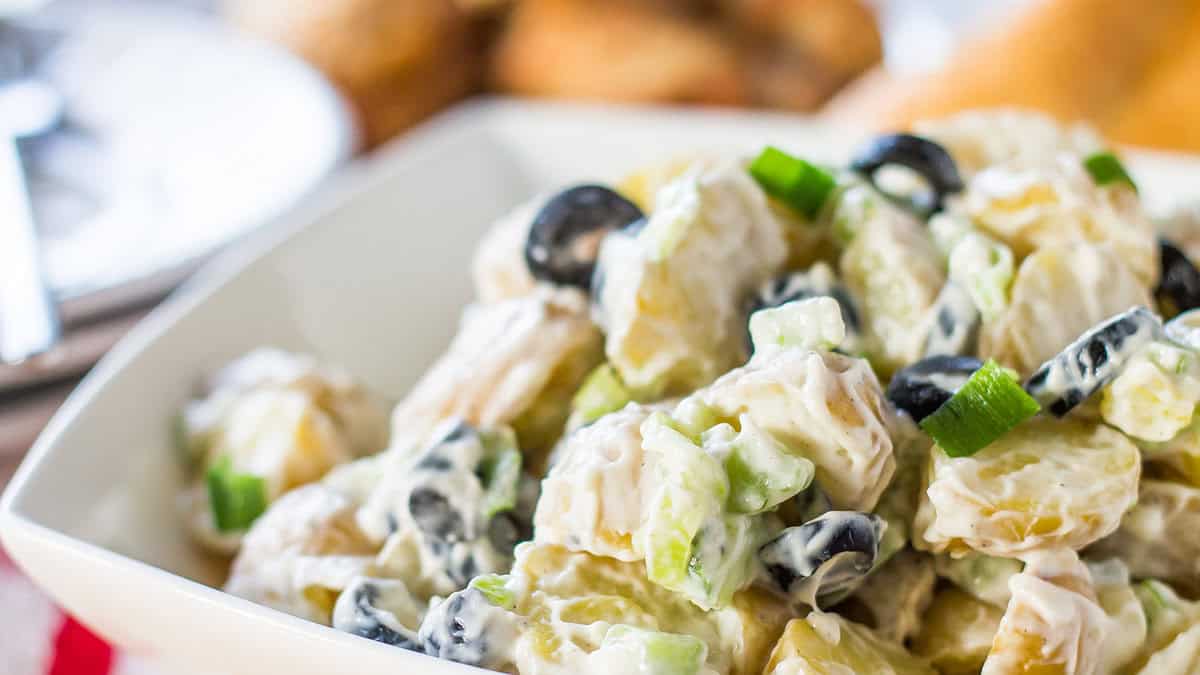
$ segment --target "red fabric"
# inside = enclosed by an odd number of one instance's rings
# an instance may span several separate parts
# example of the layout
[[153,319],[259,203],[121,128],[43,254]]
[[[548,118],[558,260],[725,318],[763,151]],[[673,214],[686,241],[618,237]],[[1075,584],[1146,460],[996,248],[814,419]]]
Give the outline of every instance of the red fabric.
[[113,650],[109,645],[72,618],[64,614],[64,620],[55,639],[54,651],[46,675],[109,675],[114,661]]
[[[113,675],[116,657],[112,647],[68,615],[60,612],[61,621],[52,621],[45,637],[51,648],[47,650],[45,667],[39,670],[46,675]],[[5,583],[32,586],[28,579],[7,573]],[[0,569],[12,571],[16,568],[0,548]],[[6,654],[0,653],[0,671],[5,670]],[[4,675],[28,675],[25,673],[4,673]]]

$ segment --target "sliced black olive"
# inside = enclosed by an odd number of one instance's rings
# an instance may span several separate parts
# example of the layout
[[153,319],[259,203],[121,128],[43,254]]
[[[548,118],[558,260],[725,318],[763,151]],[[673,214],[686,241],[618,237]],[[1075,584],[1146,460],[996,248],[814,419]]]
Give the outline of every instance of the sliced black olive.
[[1129,358],[1147,344],[1164,335],[1161,320],[1146,307],[1136,307],[1100,323],[1086,332],[1034,372],[1025,385],[1027,392],[1054,415],[1061,417],[1118,376]]
[[383,643],[419,652],[417,632],[402,625],[394,612],[398,605],[409,605],[412,612],[417,610],[403,583],[393,580],[361,577],[353,581],[340,595],[333,611],[332,622],[334,628]]
[[873,514],[851,511],[830,511],[802,525],[785,529],[781,534],[760,548],[758,554],[770,585],[796,602],[838,596],[853,589],[872,568],[878,555],[880,539],[885,526],[882,518]]
[[928,139],[908,134],[892,134],[878,137],[864,147],[851,162],[851,168],[864,176],[879,188],[875,181],[876,172],[886,165],[897,165],[909,168],[921,176],[927,183],[931,192],[927,203],[915,205],[925,216],[942,210],[946,196],[962,191],[964,184],[953,158],[942,146]]
[[525,260],[532,275],[537,279],[561,285],[575,286],[587,290],[591,284],[599,241],[587,241],[587,235],[599,235],[604,232],[622,228],[643,218],[643,214],[637,206],[609,188],[597,185],[580,185],[563,191],[549,200],[534,218],[525,247]]
[[468,539],[463,515],[457,512],[447,497],[430,486],[420,486],[409,494],[408,507],[413,520],[426,536],[439,541],[451,543],[463,541]]
[[917,362],[895,373],[886,391],[887,399],[897,408],[906,411],[914,422],[919,422],[942,406],[983,364],[979,359],[966,356],[932,356]]
[[932,308],[934,320],[926,339],[924,353],[925,357],[938,356],[955,356],[973,352],[977,339],[981,316],[974,302],[964,288],[953,282],[947,282],[938,296]]
[[1200,272],[1183,251],[1164,238],[1159,238],[1161,273],[1160,280],[1154,294],[1163,311],[1172,315],[1200,307]]
[[490,604],[482,592],[473,587],[453,593],[430,610],[422,621],[418,633],[418,642],[422,650],[429,655],[459,663],[487,668],[501,668],[505,667],[503,653],[509,646],[508,641],[515,638],[512,630],[506,630],[511,616],[503,609]]

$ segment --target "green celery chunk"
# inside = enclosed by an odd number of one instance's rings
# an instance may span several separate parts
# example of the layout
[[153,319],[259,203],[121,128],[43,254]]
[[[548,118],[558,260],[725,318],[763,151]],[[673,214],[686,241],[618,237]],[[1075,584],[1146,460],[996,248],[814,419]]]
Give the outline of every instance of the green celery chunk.
[[652,415],[643,422],[641,428],[645,450],[663,455],[662,465],[667,469],[644,531],[642,546],[646,556],[646,567],[649,580],[665,588],[679,592],[687,592],[691,584],[690,566],[693,556],[693,541],[706,522],[721,515],[729,490],[724,470],[718,461],[673,427],[668,416],[660,412]]
[[514,509],[517,502],[519,483],[522,465],[522,454],[516,446],[515,435],[506,429],[500,432],[492,432],[480,434],[488,454],[480,465],[479,472],[484,487],[483,510],[485,519],[489,519],[498,513]]
[[231,459],[228,455],[220,457],[207,471],[205,478],[211,508],[216,529],[221,532],[233,532],[247,529],[267,508],[266,482],[262,477],[234,472]]
[[750,165],[749,172],[765,192],[811,219],[815,217],[836,186],[835,178],[829,172],[802,159],[794,157],[772,146],[767,146]]
[[989,360],[944,404],[920,422],[919,426],[951,457],[965,457],[973,455],[1021,423],[1039,412],[1040,405],[1025,392],[1010,372],[1000,366],[993,360]]
[[468,583],[469,587],[479,590],[492,605],[511,611],[515,610],[516,604],[515,594],[505,586],[508,580],[507,576],[492,574],[477,576]]
[[790,451],[770,435],[757,428],[748,418],[742,420],[742,430],[733,441],[732,449],[723,463],[729,480],[730,489],[727,507],[732,513],[755,514],[770,510],[807,488],[812,482],[816,468],[810,460]]
[[1136,192],[1138,187],[1118,157],[1111,152],[1100,152],[1086,157],[1082,163],[1097,185],[1105,185],[1116,182],[1125,183]]
[[642,629],[622,624],[610,626],[604,637],[601,648],[619,647],[631,650],[640,657],[637,672],[643,675],[694,675],[700,671],[706,659],[707,647],[703,641],[691,635],[668,633]]
[[830,351],[838,347],[845,340],[846,330],[838,302],[833,297],[819,296],[786,303],[780,306],[758,310],[751,315],[749,322],[749,330],[756,353],[792,347],[808,350]]
[[586,378],[572,400],[572,408],[581,418],[584,423],[590,423],[607,414],[619,410],[632,400],[632,397],[622,382],[619,375],[609,363],[604,363],[594,369]]

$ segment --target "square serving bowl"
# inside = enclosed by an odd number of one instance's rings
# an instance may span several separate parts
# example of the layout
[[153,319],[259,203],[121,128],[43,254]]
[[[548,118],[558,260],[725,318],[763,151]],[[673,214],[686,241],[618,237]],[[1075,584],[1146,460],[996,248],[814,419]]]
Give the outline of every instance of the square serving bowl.
[[[380,393],[397,400],[445,346],[470,295],[469,264],[476,241],[492,220],[534,193],[581,180],[610,180],[644,163],[692,152],[752,152],[768,142],[827,161],[843,159],[861,135],[796,117],[714,111],[618,108],[481,100],[452,110],[358,165],[321,196],[303,205],[208,267],[143,322],[87,376],[41,436],[0,502],[0,537],[12,558],[62,605],[110,641],[133,653],[205,675],[325,675],[409,672],[448,674],[481,671],[358,638],[257,605],[218,591],[224,569],[189,545],[174,502],[182,480],[170,438],[170,421],[201,375],[254,347],[266,344],[310,352],[345,366]],[[1187,193],[1189,180],[1200,174],[1192,159],[1137,153],[1132,164],[1146,194],[1160,204]]]

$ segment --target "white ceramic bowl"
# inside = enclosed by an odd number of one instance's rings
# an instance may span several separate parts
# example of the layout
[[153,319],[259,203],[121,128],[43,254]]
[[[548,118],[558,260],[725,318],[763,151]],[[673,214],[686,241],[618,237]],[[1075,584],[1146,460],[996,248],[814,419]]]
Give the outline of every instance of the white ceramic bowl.
[[[267,344],[308,351],[343,364],[382,393],[397,399],[445,345],[470,294],[468,262],[477,239],[492,219],[535,192],[578,180],[611,179],[642,163],[691,151],[752,151],[768,142],[831,161],[845,155],[856,136],[794,117],[671,110],[641,110],[481,101],[448,112],[352,171],[317,204],[308,204],[210,266],[132,332],[83,382],[40,438],[0,502],[0,536],[12,557],[64,606],[105,637],[124,648],[198,673],[320,675],[409,672],[444,674],[480,671],[365,640],[264,608],[216,590],[222,572],[187,544],[173,503],[181,478],[170,446],[169,421],[201,374],[255,346]],[[1184,158],[1139,156],[1134,165],[1146,192],[1159,201],[1184,193],[1197,165]]]

